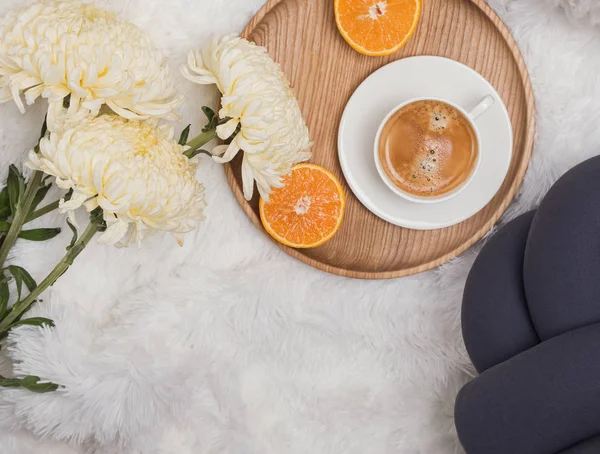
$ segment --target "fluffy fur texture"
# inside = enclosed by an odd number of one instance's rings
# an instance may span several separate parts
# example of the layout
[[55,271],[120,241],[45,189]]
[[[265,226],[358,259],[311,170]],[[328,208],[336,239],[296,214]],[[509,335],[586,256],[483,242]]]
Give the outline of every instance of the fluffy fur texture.
[[600,24],[600,3],[596,0],[553,0],[563,7],[568,16],[576,21],[580,21],[583,23],[588,22],[592,24]]
[[[381,282],[354,281],[321,273],[289,258],[253,227],[235,202],[219,166],[205,159],[198,172],[207,189],[207,219],[180,249],[169,236],[152,237],[141,251],[93,244],[34,310],[57,321],[56,329],[22,327],[12,334],[8,358],[0,358],[0,370],[39,375],[67,386],[56,394],[36,395],[14,390],[0,391],[0,454],[56,454],[313,453],[342,454],[365,453],[440,454],[461,453],[451,418],[456,391],[473,373],[460,335],[460,303],[463,284],[478,247],[439,269],[415,277]],[[505,216],[505,221],[535,206],[552,183],[568,168],[600,151],[599,106],[600,33],[592,25],[600,20],[598,2],[591,0],[492,0],[492,4],[514,32],[528,63],[536,93],[539,125],[536,150],[520,194]],[[211,33],[239,31],[259,7],[262,0],[151,0],[105,1],[149,32],[176,67],[183,63],[188,50],[205,42]],[[0,106],[0,173],[4,176],[9,162],[23,160],[43,119],[44,106],[39,104],[22,117],[13,105]],[[14,257],[39,279],[61,256],[68,233],[42,246],[21,241]],[[202,122],[197,105],[216,102],[216,92],[179,80],[187,98],[182,117],[196,126]],[[2,0],[1,14],[26,0]],[[62,217],[44,218],[41,223],[55,226]]]

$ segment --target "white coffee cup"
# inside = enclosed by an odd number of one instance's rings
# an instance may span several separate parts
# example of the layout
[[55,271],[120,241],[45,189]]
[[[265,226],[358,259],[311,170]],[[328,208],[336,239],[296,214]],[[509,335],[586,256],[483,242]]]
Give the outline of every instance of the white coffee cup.
[[[460,106],[454,103],[444,99],[433,97],[414,98],[400,104],[390,111],[390,112],[383,120],[377,132],[375,140],[374,149],[375,162],[378,173],[385,184],[396,194],[410,201],[418,203],[437,203],[448,200],[456,196],[466,188],[473,180],[480,166],[483,152],[480,133],[475,121],[490,108],[495,104],[495,98],[491,95],[487,95],[472,109],[468,112]],[[442,195],[429,197],[417,196],[402,190],[391,181],[384,170],[379,155],[379,145],[382,133],[385,126],[395,113],[408,105],[420,101],[438,101],[449,105],[459,111],[470,124],[475,133],[477,149],[478,151],[475,165],[469,176],[462,184],[451,191]]]

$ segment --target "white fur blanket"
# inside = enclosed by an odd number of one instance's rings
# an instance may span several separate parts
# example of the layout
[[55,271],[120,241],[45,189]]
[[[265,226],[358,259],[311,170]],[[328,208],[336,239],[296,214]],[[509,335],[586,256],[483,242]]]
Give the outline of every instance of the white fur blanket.
[[[446,454],[461,452],[453,425],[453,401],[458,390],[472,372],[460,335],[460,303],[463,284],[477,247],[442,268],[421,275],[390,281],[354,281],[313,270],[282,253],[249,222],[231,195],[221,168],[207,160],[198,173],[208,190],[208,219],[181,249],[168,237],[155,236],[141,251],[92,244],[35,310],[56,320],[56,329],[24,327],[13,332],[9,358],[0,356],[0,372],[38,375],[67,386],[55,394],[35,395],[16,390],[0,390],[0,453],[197,454],[361,453]],[[492,5],[511,28],[526,57],[536,93],[539,125],[536,149],[525,183],[504,221],[534,206],[552,183],[571,166],[600,152],[600,27],[599,0],[491,0]],[[103,0],[147,31],[170,58],[175,71],[189,49],[201,45],[210,34],[240,31],[263,0]],[[41,102],[22,117],[13,105],[0,105],[0,176],[34,144],[45,109]],[[14,261],[26,265],[37,279],[44,275],[62,254],[69,235],[65,234],[44,245],[20,242]],[[186,123],[200,124],[199,105],[216,102],[215,93],[180,80],[187,101],[182,115]],[[28,0],[1,0],[1,14]],[[57,215],[41,221],[49,226],[61,222]]]

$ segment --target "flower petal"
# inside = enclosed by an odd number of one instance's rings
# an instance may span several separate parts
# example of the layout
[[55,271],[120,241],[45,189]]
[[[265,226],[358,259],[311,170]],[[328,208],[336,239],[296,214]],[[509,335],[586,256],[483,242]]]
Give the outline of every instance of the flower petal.
[[79,109],[73,117],[57,110],[52,125],[53,129],[40,143],[40,152],[30,154],[29,165],[55,177],[57,186],[74,191],[71,200],[60,202],[60,210],[70,214],[83,205],[89,211],[101,207],[110,230],[103,240],[112,244],[119,242],[127,244],[132,241],[140,243],[144,237],[157,230],[180,234],[189,231],[191,226],[203,219],[204,202],[204,189],[196,179],[197,162],[188,159],[182,152],[184,148],[175,141],[173,128],[169,125],[161,125],[155,120],[129,120],[113,115],[90,116],[85,109]]
[[40,95],[52,103],[57,103],[71,95],[71,108],[78,109],[82,107],[96,115],[109,100],[117,113],[141,117],[172,117],[181,100],[178,96],[165,58],[138,27],[92,5],[78,0],[61,1],[38,0],[30,5],[10,12],[3,19],[0,28],[0,102],[8,102],[11,98],[23,113],[25,108],[22,98],[24,93],[27,104],[32,104]]
[[288,82],[279,65],[270,58],[265,49],[234,35],[229,35],[219,39],[215,38],[208,46],[188,56],[188,67],[182,70],[187,77],[196,82],[201,83],[215,80],[222,94],[219,118],[231,118],[228,122],[217,129],[218,136],[223,140],[229,138],[241,123],[240,131],[228,147],[220,146],[213,150],[214,160],[219,163],[230,162],[241,149],[244,153],[242,174],[245,198],[252,198],[255,181],[262,196],[267,199],[273,188],[281,186],[281,177],[289,172],[294,164],[309,159],[311,155],[308,149],[310,145],[309,133],[298,104]]
[[231,119],[226,123],[217,127],[217,134],[221,139],[225,140],[231,137],[235,132],[240,122],[235,119]]
[[129,224],[124,221],[119,219],[115,222],[111,224],[103,234],[99,237],[98,242],[105,244],[114,245],[124,238],[128,232],[129,228]]
[[240,148],[235,139],[227,148],[226,152],[225,153],[222,157],[214,156],[213,158],[215,162],[220,163],[226,163],[231,161],[237,154],[240,150]]
[[60,212],[64,213],[66,212],[75,210],[83,205],[85,201],[90,197],[84,193],[74,192],[71,197],[70,200],[66,201],[63,198],[59,203],[59,208]]

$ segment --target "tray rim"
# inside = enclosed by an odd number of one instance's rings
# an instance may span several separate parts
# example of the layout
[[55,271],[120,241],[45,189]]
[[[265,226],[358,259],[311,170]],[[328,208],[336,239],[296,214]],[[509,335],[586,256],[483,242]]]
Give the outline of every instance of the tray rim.
[[[515,176],[505,196],[487,222],[466,241],[453,250],[434,260],[415,266],[401,270],[373,272],[350,270],[328,264],[304,255],[303,251],[291,248],[276,241],[266,232],[258,215],[244,198],[242,189],[238,186],[234,171],[230,164],[225,165],[225,171],[228,183],[237,201],[245,213],[256,227],[282,250],[292,257],[314,268],[339,276],[357,279],[391,279],[409,276],[433,269],[443,264],[465,252],[481,239],[493,228],[512,202],[520,188],[530,162],[533,151],[536,128],[536,114],[535,99],[528,69],[520,49],[517,43],[507,26],[491,7],[483,0],[464,0],[472,3],[480,9],[498,30],[509,48],[518,67],[524,91],[527,113],[525,117],[528,125],[523,146],[524,154],[516,171]],[[254,29],[276,5],[287,0],[268,0],[250,21],[242,33],[242,37],[247,38]]]

